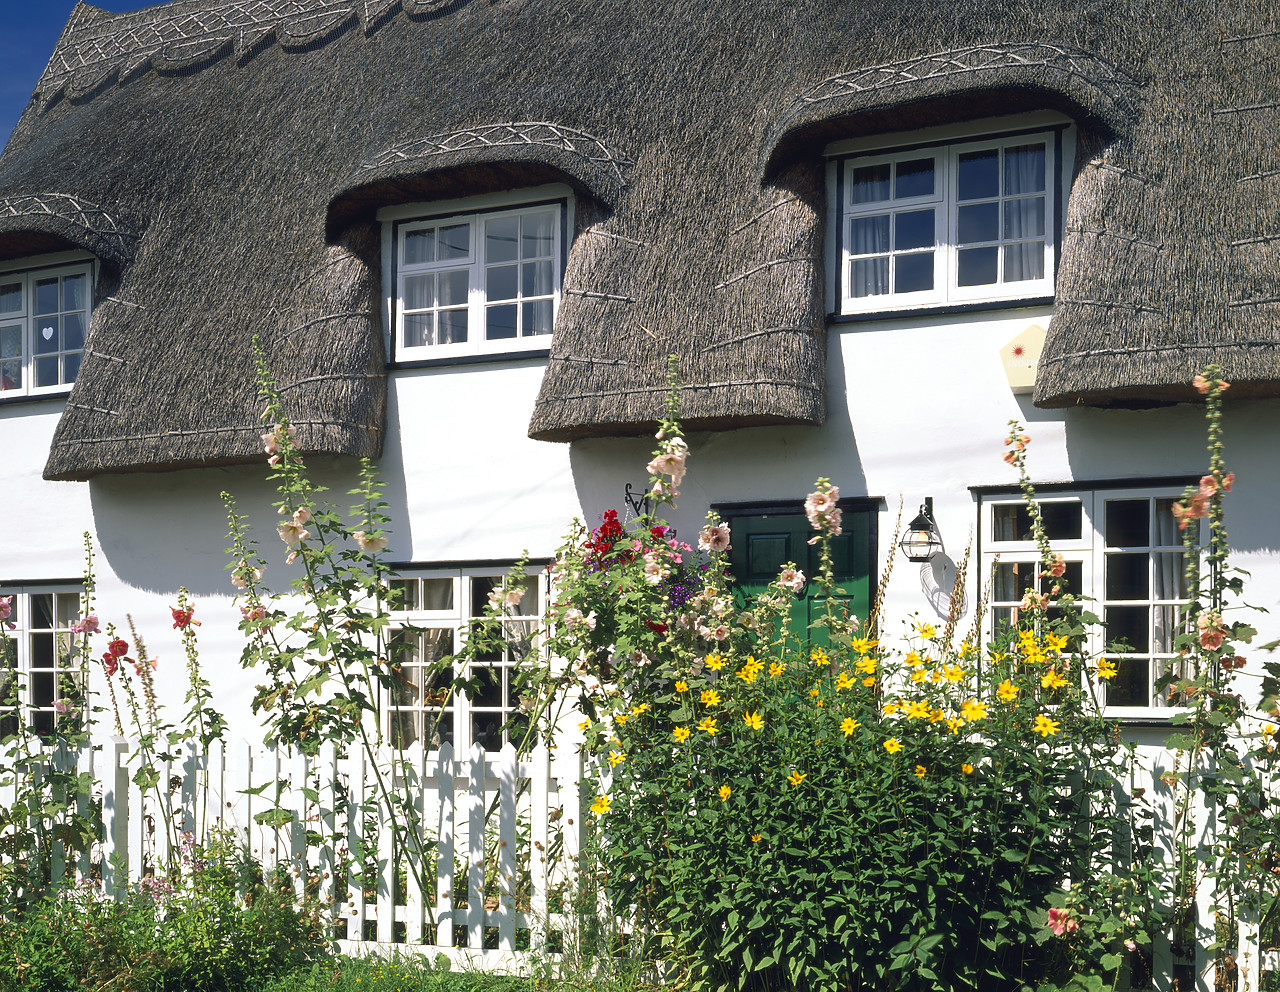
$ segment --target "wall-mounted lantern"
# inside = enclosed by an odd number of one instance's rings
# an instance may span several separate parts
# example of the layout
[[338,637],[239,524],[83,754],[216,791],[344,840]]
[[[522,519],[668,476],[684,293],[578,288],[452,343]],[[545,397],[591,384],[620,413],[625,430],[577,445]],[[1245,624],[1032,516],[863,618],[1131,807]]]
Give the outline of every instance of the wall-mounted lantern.
[[899,546],[909,561],[916,562],[927,562],[943,551],[943,544],[933,516],[933,497],[927,497],[921,505],[919,513],[909,522],[907,531],[901,539]]

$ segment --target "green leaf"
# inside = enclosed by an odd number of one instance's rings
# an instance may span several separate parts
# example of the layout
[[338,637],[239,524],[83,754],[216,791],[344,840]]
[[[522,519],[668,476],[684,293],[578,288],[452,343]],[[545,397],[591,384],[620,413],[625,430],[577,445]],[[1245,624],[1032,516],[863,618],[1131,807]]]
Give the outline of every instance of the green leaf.
[[278,829],[294,820],[294,815],[292,811],[277,808],[254,815],[253,819],[260,824]]

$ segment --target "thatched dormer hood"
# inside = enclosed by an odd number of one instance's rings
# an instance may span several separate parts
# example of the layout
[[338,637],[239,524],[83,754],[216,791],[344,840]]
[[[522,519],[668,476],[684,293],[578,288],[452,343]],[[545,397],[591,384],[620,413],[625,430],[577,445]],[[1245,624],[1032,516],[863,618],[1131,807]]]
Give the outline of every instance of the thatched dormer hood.
[[694,428],[821,422],[825,414],[823,145],[836,138],[1033,109],[1058,109],[1079,122],[1080,153],[1069,199],[1051,330],[1039,368],[1036,402],[1049,406],[1189,399],[1187,381],[1208,360],[1222,364],[1237,396],[1280,393],[1280,22],[1272,1],[1138,3],[786,0],[715,4],[558,0],[181,0],[125,15],[78,5],[0,162],[0,259],[78,246],[103,260],[89,347],[45,467],[48,478],[245,461],[262,456],[250,339],[263,339],[307,449],[362,456],[381,450],[385,393],[377,208],[556,180],[578,190],[577,221],[551,353],[529,433],[552,440],[646,431],[661,409],[667,353],[679,353],[686,417]]

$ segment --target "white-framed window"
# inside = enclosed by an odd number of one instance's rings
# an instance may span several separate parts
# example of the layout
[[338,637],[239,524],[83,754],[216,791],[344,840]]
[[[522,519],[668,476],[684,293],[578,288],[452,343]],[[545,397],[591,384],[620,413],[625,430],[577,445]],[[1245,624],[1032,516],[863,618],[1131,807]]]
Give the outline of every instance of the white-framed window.
[[869,147],[866,139],[833,148],[838,209],[835,238],[839,314],[849,314],[1053,296],[1055,261],[1062,211],[1059,194],[1065,123],[1039,130],[1035,126],[1013,127],[1005,121],[989,125],[1000,130],[954,137],[956,129],[937,129],[880,147]]
[[[421,742],[430,749],[448,740],[461,752],[479,741],[488,751],[498,751],[508,742],[520,744],[524,730],[519,713],[521,705],[515,681],[520,665],[538,653],[547,594],[547,572],[530,566],[522,579],[512,578],[504,566],[476,566],[450,569],[403,570],[391,580],[393,637],[393,673],[398,685],[385,708],[388,739],[400,749]],[[502,646],[481,654],[466,670],[458,671],[450,660],[465,642],[472,624],[486,616],[491,594],[503,589],[505,581],[510,597],[502,599]],[[458,675],[472,684],[469,692],[448,691]]]
[[531,191],[523,202],[516,201],[516,194],[473,198],[448,204],[423,204],[380,213],[387,223],[394,268],[388,304],[394,360],[403,361],[508,353],[549,348],[560,293],[565,254],[565,231],[569,226],[571,201],[566,188],[553,186]]
[[[1173,666],[1177,675],[1183,675],[1174,642],[1181,630],[1179,613],[1188,600],[1183,537],[1170,508],[1181,496],[1181,488],[1162,489],[1107,489],[1042,495],[1039,501],[1046,532],[1053,548],[1065,558],[1064,591],[1087,598],[1081,607],[1101,617],[1103,629],[1091,632],[1085,648],[1093,655],[1111,659],[1118,674],[1106,684],[1104,702],[1108,717],[1151,716],[1171,704],[1167,694],[1156,690],[1156,681]],[[1052,580],[1042,577],[1038,551],[1032,536],[1030,515],[1020,495],[982,496],[980,505],[984,575],[992,578],[989,634],[998,637],[1001,628],[1015,622],[1023,594],[1034,588],[1047,594]],[[1196,541],[1200,541],[1198,522],[1194,521]]]
[[42,735],[51,734],[58,722],[82,716],[84,694],[79,663],[73,651],[75,635],[70,629],[80,614],[82,582],[75,581],[34,585],[0,585],[0,599],[13,598],[8,604],[11,612],[0,642],[0,739],[18,731],[19,722]]
[[68,391],[78,374],[88,332],[93,296],[93,265],[89,260],[72,264],[36,265],[26,264],[0,272],[0,398],[25,395],[33,396]]

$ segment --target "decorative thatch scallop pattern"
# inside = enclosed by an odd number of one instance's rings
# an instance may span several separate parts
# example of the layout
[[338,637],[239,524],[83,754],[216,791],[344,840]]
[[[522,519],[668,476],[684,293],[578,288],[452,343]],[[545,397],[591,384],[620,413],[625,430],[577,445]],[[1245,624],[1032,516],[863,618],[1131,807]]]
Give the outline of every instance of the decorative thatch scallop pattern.
[[[70,245],[88,250],[118,269],[131,259],[139,234],[133,227],[99,206],[71,195],[53,193],[36,193],[0,197],[0,258],[14,258],[33,253],[32,244],[44,238],[58,239]],[[55,242],[40,250],[63,246]]]
[[[685,414],[693,428],[820,423],[825,415],[824,145],[843,136],[899,133],[935,124],[1051,108],[1073,116],[1080,125],[1057,273],[1057,303],[1040,369],[1037,401],[1047,405],[1178,400],[1196,368],[1213,358],[1237,384],[1230,396],[1276,392],[1280,376],[1280,124],[1277,75],[1280,51],[1273,0],[1130,2],[993,5],[987,0],[755,0],[751,3],[639,5],[623,0],[180,0],[118,16],[79,4],[0,162],[0,197],[65,196],[132,220],[114,234],[100,227],[93,250],[120,270],[95,309],[88,354],[46,467],[53,478],[261,458],[250,340],[264,340],[309,449],[355,455],[379,450],[384,400],[378,206],[562,181],[575,189],[577,229],[568,248],[561,306],[530,434],[553,439],[648,431],[662,410],[667,355],[678,355]],[[0,217],[0,228],[29,223],[29,246],[90,243],[89,225],[70,216],[34,221]]]

